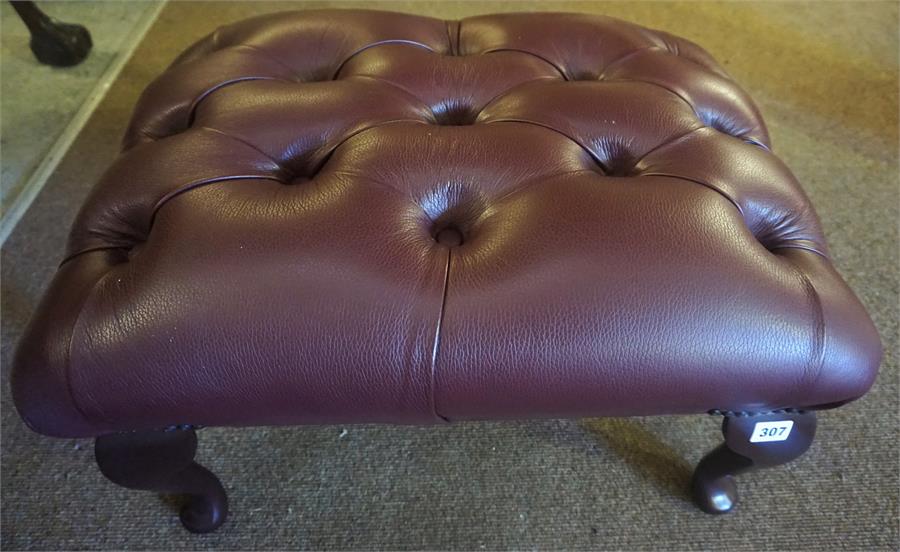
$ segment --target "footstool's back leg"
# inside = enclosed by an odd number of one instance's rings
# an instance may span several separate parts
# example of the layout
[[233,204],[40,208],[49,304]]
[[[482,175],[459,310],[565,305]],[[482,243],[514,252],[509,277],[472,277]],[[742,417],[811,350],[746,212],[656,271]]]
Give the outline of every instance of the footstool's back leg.
[[693,497],[698,506],[706,512],[718,514],[730,511],[737,502],[737,491],[734,475],[753,469],[784,464],[802,455],[811,445],[816,430],[816,418],[814,413],[788,409],[765,414],[727,413],[722,426],[725,442],[706,455],[696,467],[692,480]]
[[92,47],[92,38],[87,29],[81,25],[60,22],[46,15],[31,1],[9,1],[31,33],[30,48],[40,63],[58,67],[66,67],[79,64],[87,57]]
[[181,522],[190,531],[200,533],[213,531],[223,523],[227,514],[227,495],[218,478],[208,470],[194,461],[197,444],[196,432],[192,429],[165,430],[111,434],[98,437],[95,442],[95,457],[101,472],[114,483],[132,489],[157,491],[163,493],[187,495],[189,500],[180,513]]

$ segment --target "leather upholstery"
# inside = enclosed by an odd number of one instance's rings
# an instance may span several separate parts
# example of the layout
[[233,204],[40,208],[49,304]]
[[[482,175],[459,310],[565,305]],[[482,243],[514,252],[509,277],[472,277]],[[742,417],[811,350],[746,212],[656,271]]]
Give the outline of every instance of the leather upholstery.
[[124,152],[94,189],[73,226],[64,262],[20,343],[11,380],[16,404],[31,428],[51,435],[82,436],[179,424],[226,425],[375,422],[422,423],[484,418],[634,415],[833,406],[861,396],[873,383],[881,353],[878,336],[863,308],[833,268],[814,210],[790,171],[771,151],[766,127],[751,99],[699,46],[674,36],[610,18],[567,14],[486,15],[455,22],[373,11],[310,11],[268,15],[222,28],[188,50],[142,94],[124,141]]

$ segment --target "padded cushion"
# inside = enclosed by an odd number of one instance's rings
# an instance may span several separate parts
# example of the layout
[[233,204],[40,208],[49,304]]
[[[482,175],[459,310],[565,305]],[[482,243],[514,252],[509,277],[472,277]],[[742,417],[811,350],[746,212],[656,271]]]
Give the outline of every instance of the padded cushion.
[[89,196],[74,225],[64,261],[19,346],[13,373],[14,400],[26,421],[39,432],[73,437],[178,424],[227,425],[377,422],[421,423],[488,418],[634,415],[833,406],[861,396],[873,382],[881,355],[877,334],[863,308],[832,267],[814,210],[791,173],[771,151],[765,125],[751,99],[699,46],[670,35],[606,17],[564,14],[508,14],[476,17],[455,22],[375,11],[309,11],[268,15],[224,27],[193,46],[146,89],[137,106],[120,156]]

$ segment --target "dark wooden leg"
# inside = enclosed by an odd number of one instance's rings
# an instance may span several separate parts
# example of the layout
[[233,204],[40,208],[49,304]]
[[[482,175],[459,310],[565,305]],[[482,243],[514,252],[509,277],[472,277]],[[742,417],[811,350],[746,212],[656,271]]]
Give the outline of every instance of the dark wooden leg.
[[752,469],[775,466],[786,463],[802,455],[811,445],[816,429],[816,418],[814,413],[789,409],[762,415],[736,414],[727,414],[723,422],[723,431],[725,442],[706,455],[696,467],[692,480],[692,492],[695,503],[707,513],[720,514],[731,511],[738,501],[738,495],[734,476]]
[[192,429],[166,430],[111,434],[98,437],[95,442],[95,454],[97,463],[103,475],[118,485],[131,489],[155,491],[160,493],[188,495],[188,501],[179,513],[182,523],[190,532],[205,533],[213,531],[223,523],[227,515],[227,495],[222,485],[215,475],[194,461],[197,444],[196,432]]
[[86,58],[92,47],[91,35],[84,26],[60,22],[46,15],[31,1],[10,1],[11,4],[28,28],[31,35],[30,47],[35,56],[41,63],[54,66],[63,67],[76,65]]

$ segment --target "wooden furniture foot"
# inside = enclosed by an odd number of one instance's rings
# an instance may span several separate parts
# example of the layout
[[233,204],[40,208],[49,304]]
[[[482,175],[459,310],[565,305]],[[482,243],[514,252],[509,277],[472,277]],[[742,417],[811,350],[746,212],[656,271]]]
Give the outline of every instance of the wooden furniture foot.
[[802,455],[811,445],[816,430],[816,418],[813,412],[789,409],[765,414],[753,415],[745,413],[726,413],[722,429],[726,441],[706,455],[696,467],[692,480],[692,493],[695,503],[704,511],[714,514],[727,513],[733,509],[738,499],[737,487],[733,476],[752,469],[770,467],[786,463]]
[[191,532],[204,533],[213,531],[223,523],[227,515],[227,495],[216,475],[194,461],[197,444],[196,432],[192,429],[166,430],[111,434],[98,437],[95,442],[95,454],[97,463],[103,475],[118,485],[131,489],[156,491],[161,493],[187,495],[188,500],[180,512],[181,523]]
[[47,15],[31,1],[11,1],[12,6],[28,28],[31,35],[30,48],[38,60],[43,64],[60,67],[72,66],[81,63],[88,55],[92,47],[91,35],[85,27],[81,25],[60,22]]

